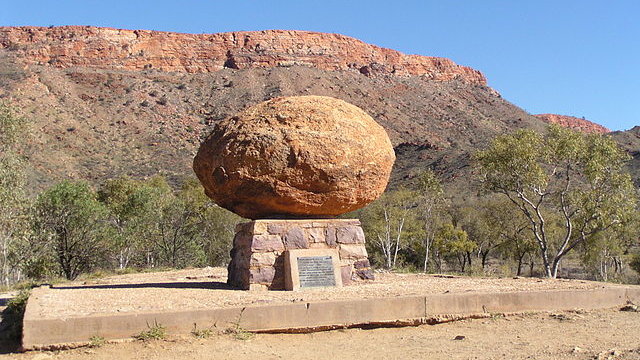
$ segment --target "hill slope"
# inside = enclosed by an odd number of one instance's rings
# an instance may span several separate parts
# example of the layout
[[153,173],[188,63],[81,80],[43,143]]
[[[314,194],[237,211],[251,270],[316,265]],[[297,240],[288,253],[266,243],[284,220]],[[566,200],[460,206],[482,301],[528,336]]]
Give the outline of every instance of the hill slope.
[[544,129],[546,123],[506,101],[494,90],[486,86],[486,80],[479,71],[455,64],[448,59],[402,54],[393,50],[380,48],[342,35],[289,31],[271,31],[197,35],[82,27],[38,28],[31,27],[9,28],[0,28],[0,97],[7,99],[33,122],[34,135],[27,149],[33,167],[30,178],[36,189],[68,177],[100,182],[107,178],[124,174],[140,177],[161,173],[175,180],[191,173],[191,162],[201,139],[216,122],[246,107],[276,96],[303,95],[321,95],[337,97],[361,107],[387,129],[397,153],[397,162],[392,176],[393,186],[409,181],[421,168],[434,167],[452,187],[468,187],[470,172],[470,155],[496,135],[520,128]]
[[603,134],[611,132],[610,130],[603,126],[590,121],[583,118],[579,118],[571,116],[552,114],[538,114],[534,116],[550,124],[557,124],[561,126],[569,128],[587,133],[596,133]]

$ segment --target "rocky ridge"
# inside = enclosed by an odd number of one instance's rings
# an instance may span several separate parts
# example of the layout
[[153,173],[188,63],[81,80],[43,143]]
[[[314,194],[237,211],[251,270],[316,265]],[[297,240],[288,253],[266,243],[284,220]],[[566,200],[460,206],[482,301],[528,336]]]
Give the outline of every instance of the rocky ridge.
[[587,133],[597,133],[604,134],[612,131],[603,126],[585,119],[571,116],[552,114],[538,114],[534,116],[548,123],[553,124],[557,124],[564,127],[580,131]]
[[[140,178],[161,174],[177,185],[186,176],[192,176],[191,163],[200,143],[220,121],[253,105],[280,96],[318,95],[338,98],[361,108],[386,129],[397,156],[391,177],[390,187],[409,184],[422,169],[434,169],[445,183],[463,197],[473,182],[472,154],[498,135],[524,128],[543,131],[547,123],[505,100],[487,85],[481,72],[456,65],[448,59],[405,55],[340,35],[289,31],[271,31],[197,35],[81,27],[40,28],[34,27],[0,28],[0,100],[8,103],[30,122],[33,135],[26,140],[24,152],[30,163],[29,182],[34,193],[62,179],[83,179],[98,184],[109,178],[125,175]],[[640,175],[640,134],[615,131],[612,135],[634,156],[631,168]],[[423,68],[408,66],[409,59],[420,60]],[[435,60],[449,68],[425,66]],[[314,61],[288,63],[286,59]]]
[[271,30],[252,32],[233,32],[213,34],[189,34],[142,30],[129,30],[83,26],[63,26],[59,27],[0,27],[0,48],[15,50],[24,61],[33,64],[46,64],[60,68],[79,66],[104,69],[135,70],[154,69],[169,72],[205,73],[218,71],[225,68],[239,69],[302,66],[309,66],[324,70],[354,70],[366,75],[387,74],[406,76],[420,76],[439,81],[458,79],[470,83],[486,85],[486,80],[482,73],[469,67],[461,66],[445,58],[403,54],[397,51],[368,44],[348,36],[305,31]]

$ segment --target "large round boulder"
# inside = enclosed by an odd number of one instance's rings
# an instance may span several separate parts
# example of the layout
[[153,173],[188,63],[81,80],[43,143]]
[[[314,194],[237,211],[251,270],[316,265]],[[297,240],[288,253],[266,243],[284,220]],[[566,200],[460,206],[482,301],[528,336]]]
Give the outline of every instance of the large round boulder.
[[395,158],[391,143],[384,129],[360,108],[338,99],[321,96],[278,97],[253,106],[219,123],[201,146],[194,160],[193,167],[206,192],[217,204],[246,218],[292,218],[331,217],[361,208],[377,198],[385,190]]

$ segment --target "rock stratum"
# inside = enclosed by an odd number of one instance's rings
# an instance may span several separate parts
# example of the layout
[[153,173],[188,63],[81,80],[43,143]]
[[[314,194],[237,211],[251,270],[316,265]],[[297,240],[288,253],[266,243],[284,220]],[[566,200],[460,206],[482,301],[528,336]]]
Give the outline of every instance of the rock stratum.
[[342,100],[324,96],[297,96],[275,98],[253,106],[219,123],[201,146],[194,160],[194,169],[206,192],[217,204],[246,218],[287,218],[336,216],[359,209],[379,197],[386,188],[395,158],[393,147],[384,129],[361,109]]
[[239,69],[302,66],[307,66],[325,70],[356,70],[365,75],[388,74],[407,76],[423,76],[429,79],[440,81],[459,79],[466,82],[486,85],[486,80],[482,73],[471,68],[458,65],[446,58],[404,54],[394,50],[374,46],[344,35],[303,31],[269,30],[253,32],[233,32],[214,34],[188,34],[142,30],[128,30],[82,26],[64,26],[60,27],[0,27],[0,47],[16,50],[23,59],[33,64],[47,64],[60,68],[79,66],[106,69],[137,70],[154,69],[169,72],[204,73],[214,72],[226,68]]
[[[125,175],[141,179],[161,173],[176,185],[193,174],[192,161],[200,144],[219,122],[251,106],[276,97],[310,95],[329,96],[343,100],[362,109],[386,130],[397,157],[391,176],[390,187],[411,186],[422,169],[433,169],[445,184],[461,197],[473,191],[472,155],[497,135],[521,129],[544,131],[547,123],[504,99],[487,85],[479,71],[455,65],[451,60],[433,57],[404,55],[340,35],[289,31],[274,31],[197,35],[82,27],[39,28],[35,27],[0,28],[0,100],[9,104],[30,123],[31,136],[24,138],[22,153],[29,159],[28,177],[30,189],[35,193],[63,179],[82,179],[98,184],[110,178]],[[634,157],[631,168],[635,179],[640,184],[640,136],[638,131],[610,133]]]
[[550,124],[556,124],[561,126],[579,131],[586,133],[594,133],[603,134],[611,132],[608,128],[585,119],[571,116],[552,114],[538,114],[534,116]]

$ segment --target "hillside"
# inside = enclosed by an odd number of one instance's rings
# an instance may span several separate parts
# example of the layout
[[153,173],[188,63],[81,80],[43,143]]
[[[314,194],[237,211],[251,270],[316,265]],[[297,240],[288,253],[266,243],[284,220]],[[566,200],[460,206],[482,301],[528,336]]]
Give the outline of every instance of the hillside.
[[558,124],[558,125],[587,133],[596,133],[603,134],[611,132],[610,130],[603,126],[590,121],[583,118],[579,118],[571,116],[552,114],[538,114],[534,116],[550,124]]
[[470,173],[470,155],[496,135],[520,128],[544,129],[546,123],[505,100],[486,84],[485,78],[479,71],[455,64],[449,59],[404,54],[364,43],[342,35],[292,31],[241,32],[205,35],[123,30],[88,27],[12,28],[0,28],[0,97],[15,105],[32,123],[33,133],[26,152],[34,166],[29,176],[35,190],[64,178],[86,179],[95,182],[123,174],[142,177],[159,173],[167,175],[174,181],[191,173],[191,162],[200,141],[216,122],[246,107],[273,97],[293,95],[321,95],[337,97],[362,108],[388,130],[397,154],[397,160],[392,179],[393,186],[409,181],[422,168],[433,167],[451,186],[468,188]]

